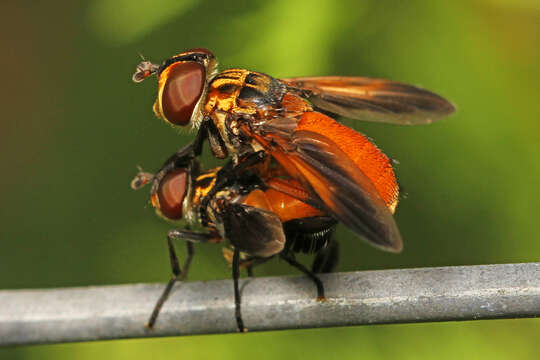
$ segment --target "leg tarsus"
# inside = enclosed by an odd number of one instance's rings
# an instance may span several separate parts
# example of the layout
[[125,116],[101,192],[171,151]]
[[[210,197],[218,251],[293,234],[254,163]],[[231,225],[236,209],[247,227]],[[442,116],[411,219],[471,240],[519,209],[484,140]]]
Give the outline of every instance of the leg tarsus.
[[322,302],[326,301],[323,283],[314,273],[305,267],[305,266],[298,262],[292,257],[287,254],[281,254],[281,257],[292,266],[296,268],[313,280],[317,288],[317,301]]
[[237,326],[239,332],[248,332],[244,325],[241,314],[241,297],[239,289],[239,283],[238,285],[239,276],[240,250],[237,248],[234,249],[232,269],[233,273],[234,290],[235,302],[235,315]]
[[168,297],[174,285],[178,281],[184,281],[186,277],[194,255],[194,247],[192,242],[188,240],[186,243],[187,255],[186,260],[181,270],[179,264],[179,263],[172,240],[176,238],[169,236],[167,237],[171,268],[173,275],[167,284],[164,290],[155,305],[151,315],[146,325],[147,328],[151,330],[154,326],[157,320],[160,311]]

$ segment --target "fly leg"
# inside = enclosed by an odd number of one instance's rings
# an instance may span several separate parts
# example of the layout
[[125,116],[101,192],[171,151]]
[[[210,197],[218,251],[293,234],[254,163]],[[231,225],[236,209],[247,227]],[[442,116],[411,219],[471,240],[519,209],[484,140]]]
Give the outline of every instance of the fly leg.
[[251,256],[243,257],[240,251],[237,249],[232,250],[224,248],[223,253],[225,260],[232,266],[234,286],[235,302],[235,315],[237,326],[239,332],[248,332],[244,325],[241,315],[241,299],[238,281],[241,268],[246,268],[249,277],[253,277],[253,267],[265,263],[274,257],[272,256],[264,258]]
[[[239,262],[239,268],[241,269],[245,268],[247,272],[248,277],[254,277],[253,269],[254,267],[265,263],[271,259],[273,259],[273,256],[268,257],[264,258],[252,256],[246,256],[244,257],[242,253]],[[234,251],[228,248],[223,248],[223,255],[227,263],[232,266]]]
[[290,255],[285,253],[280,253],[280,257],[290,264],[292,266],[296,268],[303,273],[313,280],[317,288],[317,301],[322,302],[326,300],[324,291],[324,287],[322,281],[315,274],[300,263],[296,261],[294,257]]
[[[172,271],[173,275],[169,281],[166,287],[158,300],[146,325],[147,328],[152,329],[155,324],[160,311],[163,305],[169,296],[176,281],[184,281],[189,270],[194,253],[193,243],[209,242],[211,240],[215,239],[214,235],[207,233],[199,233],[186,230],[171,230],[168,234],[167,239],[170,261]],[[173,241],[179,239],[186,240],[187,257],[182,269],[180,267],[177,255],[174,246]]]
[[232,268],[234,287],[235,309],[235,315],[237,326],[239,332],[248,332],[244,325],[241,314],[241,299],[238,282],[239,278],[240,270],[240,250],[237,248],[234,249]]
[[314,273],[329,273],[333,271],[337,265],[339,257],[339,244],[334,238],[330,238],[327,245],[317,253],[313,262],[311,271]]
[[195,158],[201,155],[203,144],[208,135],[207,126],[207,122],[203,121],[197,133],[195,140],[176,152],[166,160],[159,170],[153,177],[153,183],[151,193],[155,193],[162,179],[172,170],[178,168],[187,168],[194,169],[196,165]]
[[166,161],[162,167],[162,169],[166,167],[170,164],[173,164],[179,160],[182,161],[188,158],[192,158],[202,155],[202,150],[203,144],[206,139],[208,135],[208,131],[207,126],[208,122],[206,120],[202,122],[201,126],[198,130],[194,141],[187,145],[183,148],[179,150],[174,154]]
[[273,258],[273,255],[272,257],[264,258],[250,258],[244,259],[240,261],[240,267],[245,267],[247,272],[248,277],[254,277],[253,268],[258,265],[265,263],[269,260]]

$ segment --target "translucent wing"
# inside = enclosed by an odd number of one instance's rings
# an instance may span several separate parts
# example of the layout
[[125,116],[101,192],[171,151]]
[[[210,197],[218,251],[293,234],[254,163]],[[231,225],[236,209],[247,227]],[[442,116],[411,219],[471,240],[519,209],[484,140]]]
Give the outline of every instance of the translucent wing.
[[251,134],[281,165],[291,176],[297,179],[310,194],[310,198],[317,202],[317,206],[364,238],[373,245],[388,251],[399,252],[402,247],[402,241],[396,224],[390,211],[371,181],[345,153],[330,139],[321,134],[305,130],[295,131],[286,136],[287,130],[293,127],[286,124],[289,119],[280,119],[276,121],[280,130],[268,131],[273,126],[272,121],[266,123],[260,134]]
[[363,77],[345,77],[330,76],[326,77],[311,77],[280,79],[292,92],[296,93],[310,101],[316,108],[352,119],[406,125],[427,124],[453,113],[456,109],[449,101],[438,95],[422,88],[393,81]]
[[241,204],[231,203],[226,205],[220,216],[223,226],[225,238],[242,251],[254,256],[268,257],[280,252],[283,248],[285,243],[285,236],[281,221],[275,213],[250,206]]

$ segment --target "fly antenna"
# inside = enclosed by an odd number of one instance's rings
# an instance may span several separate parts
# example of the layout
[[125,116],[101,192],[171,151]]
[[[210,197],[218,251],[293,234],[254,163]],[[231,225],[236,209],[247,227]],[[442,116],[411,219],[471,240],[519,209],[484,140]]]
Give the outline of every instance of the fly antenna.
[[154,64],[147,60],[145,58],[140,52],[137,52],[139,56],[142,60],[137,66],[135,73],[133,74],[132,79],[134,82],[138,83],[142,81],[146,78],[153,74],[157,73],[158,69],[159,69],[159,65]]

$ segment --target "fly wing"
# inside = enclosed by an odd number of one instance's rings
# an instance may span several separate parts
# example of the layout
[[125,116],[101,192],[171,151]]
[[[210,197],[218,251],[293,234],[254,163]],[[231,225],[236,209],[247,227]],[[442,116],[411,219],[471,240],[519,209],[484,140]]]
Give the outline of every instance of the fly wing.
[[[373,245],[388,251],[399,252],[402,248],[402,241],[399,231],[391,213],[372,182],[364,173],[333,141],[321,134],[304,130],[292,132],[288,138],[284,138],[282,133],[270,133],[266,132],[264,137],[258,134],[253,134],[254,138],[272,155],[289,174],[301,183],[317,206],[364,238]],[[281,128],[289,120],[283,119],[277,120]],[[268,130],[273,124],[267,123],[264,130]]]
[[282,224],[279,218],[275,213],[250,206],[242,204],[231,203],[226,205],[220,216],[223,225],[224,237],[230,241],[234,246],[251,255],[262,257],[269,257],[278,253],[283,249],[285,242],[285,236]]
[[363,77],[345,77],[329,76],[327,77],[308,77],[280,79],[292,91],[307,99],[317,108],[352,119],[405,125],[428,124],[436,120],[449,115],[455,111],[455,107],[448,101],[439,95],[419,87],[388,80]]
[[399,231],[391,213],[372,182],[354,163],[348,156],[339,149],[335,143],[322,135],[309,131],[296,131],[293,136],[293,142],[297,148],[292,158],[298,170],[309,185],[322,201],[330,213],[335,214],[340,221],[375,245],[386,250],[400,251],[402,247],[402,241]]

